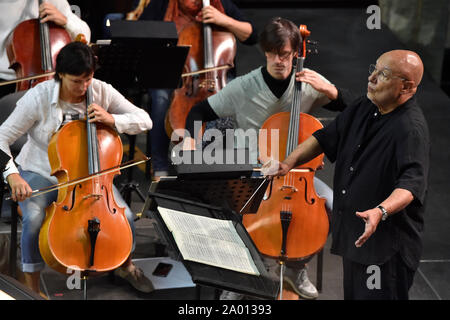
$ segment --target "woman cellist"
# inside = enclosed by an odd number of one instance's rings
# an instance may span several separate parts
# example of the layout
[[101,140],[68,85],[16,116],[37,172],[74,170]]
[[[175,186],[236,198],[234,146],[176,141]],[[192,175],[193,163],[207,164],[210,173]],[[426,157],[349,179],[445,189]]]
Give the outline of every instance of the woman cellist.
[[[0,12],[2,12],[2,18],[0,24],[0,81],[17,79],[14,70],[10,69],[10,62],[7,55],[6,48],[8,38],[18,24],[26,20],[33,19],[42,18],[41,22],[52,22],[59,26],[63,27],[69,34],[73,40],[80,33],[85,35],[87,41],[89,42],[91,33],[88,25],[72,12],[69,3],[65,0],[48,0],[39,7],[38,1],[20,0],[15,0],[11,1],[0,1]],[[15,85],[0,86],[0,97],[15,91]],[[23,43],[30,43],[31,40],[23,39]]]
[[[23,217],[22,246],[22,268],[25,274],[26,284],[33,290],[39,292],[39,273],[45,267],[38,246],[38,238],[41,225],[45,216],[45,209],[56,200],[56,191],[35,197],[30,197],[33,189],[40,189],[54,184],[58,181],[50,173],[49,157],[47,153],[50,138],[64,124],[78,118],[85,118],[86,110],[85,99],[87,88],[91,87],[93,102],[88,109],[89,122],[106,124],[120,133],[137,134],[151,129],[152,122],[149,116],[144,110],[133,105],[110,85],[93,78],[96,62],[96,58],[88,46],[80,42],[71,42],[58,53],[55,79],[42,82],[31,89],[17,102],[17,106],[9,117],[0,127],[0,149],[11,155],[9,145],[25,133],[29,137],[16,158],[17,168],[12,160],[8,164],[4,176],[11,188],[12,199],[19,202]],[[133,263],[130,256],[120,269],[119,275],[125,278],[139,290],[148,292],[152,290],[152,284]],[[133,232],[133,218],[129,208],[124,211]],[[119,206],[125,207],[124,201],[120,199],[120,195],[114,187],[114,194]],[[77,150],[75,144],[72,149]]]
[[[300,45],[301,38],[298,27],[290,21],[282,18],[274,18],[265,27],[260,36],[259,44],[266,56],[266,66],[260,67],[243,76],[238,77],[229,83],[224,89],[193,107],[187,118],[186,125],[191,137],[196,137],[194,121],[209,121],[220,117],[233,116],[236,120],[236,129],[244,129],[235,132],[236,147],[246,147],[250,149],[252,161],[257,164],[257,143],[249,141],[246,135],[253,131],[256,138],[259,130],[267,118],[274,114],[285,111],[289,111],[295,86],[295,80],[302,81],[302,109],[308,113],[319,107],[324,106],[330,101],[328,95],[333,85],[320,75],[312,70],[306,69],[301,73],[295,74],[293,70],[293,59]],[[307,299],[314,299],[319,295],[313,284],[309,281],[304,264],[300,263],[292,267],[288,265],[285,278],[296,293]],[[333,195],[331,189],[324,183],[318,179],[314,179],[314,184],[318,194],[327,199],[327,210],[331,212]],[[195,141],[189,137],[185,137],[183,148],[187,150],[195,148]],[[241,298],[236,294],[226,294],[222,298],[235,299]]]
[[[158,20],[171,21],[175,22],[178,33],[182,32],[183,28],[194,21],[198,22],[202,22],[222,27],[232,33],[238,40],[244,44],[251,45],[255,44],[257,40],[257,36],[253,26],[238,8],[229,0],[211,0],[211,5],[202,8],[202,0],[152,0],[144,10],[139,19],[142,20]],[[168,158],[169,140],[165,130],[165,121],[166,113],[170,105],[172,90],[166,89],[150,89],[149,93],[151,97],[150,115],[154,123],[154,127],[151,134],[151,150],[153,170],[155,179],[168,174],[169,164]]]

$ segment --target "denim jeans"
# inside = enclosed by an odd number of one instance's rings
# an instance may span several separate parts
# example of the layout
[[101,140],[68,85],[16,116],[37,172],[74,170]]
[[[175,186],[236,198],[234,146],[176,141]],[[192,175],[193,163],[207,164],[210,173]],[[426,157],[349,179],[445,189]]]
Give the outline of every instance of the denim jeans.
[[165,121],[166,113],[170,105],[170,98],[172,93],[172,89],[149,89],[149,94],[151,97],[151,104],[149,112],[154,126],[150,132],[151,146],[151,153],[154,175],[157,176],[167,175],[169,166],[168,153],[170,140],[165,131]]
[[[22,213],[21,258],[23,272],[34,272],[44,270],[45,264],[39,250],[39,235],[40,229],[45,217],[45,209],[53,202],[57,200],[57,191],[53,191],[46,194],[27,199],[19,203]],[[36,173],[29,171],[22,171],[19,166],[19,171],[21,176],[30,186],[32,190],[36,190],[53,185],[51,181]],[[133,215],[129,207],[128,207],[115,186],[114,187],[114,195],[118,205],[125,208],[125,213],[133,234],[133,251],[135,246],[134,227]]]

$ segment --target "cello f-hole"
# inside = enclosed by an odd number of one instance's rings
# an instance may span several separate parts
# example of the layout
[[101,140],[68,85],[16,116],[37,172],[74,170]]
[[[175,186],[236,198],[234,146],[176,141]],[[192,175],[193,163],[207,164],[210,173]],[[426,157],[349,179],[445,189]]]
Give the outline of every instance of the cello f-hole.
[[67,205],[63,206],[63,209],[66,211],[71,211],[73,208],[75,203],[76,197],[76,189],[77,187],[81,188],[82,186],[81,184],[77,184],[77,186],[76,184],[72,191],[72,196],[71,205],[69,209]]
[[117,212],[116,208],[112,208],[111,210],[111,207],[109,205],[110,203],[108,195],[108,191],[106,187],[103,184],[101,188],[103,190],[105,190],[106,198],[108,206],[107,206],[110,213],[115,214]]
[[309,199],[308,201],[308,182],[306,178],[304,177],[300,177],[299,182],[303,181],[305,185],[305,200],[307,204],[313,205],[315,203],[315,199],[313,196],[310,201]]

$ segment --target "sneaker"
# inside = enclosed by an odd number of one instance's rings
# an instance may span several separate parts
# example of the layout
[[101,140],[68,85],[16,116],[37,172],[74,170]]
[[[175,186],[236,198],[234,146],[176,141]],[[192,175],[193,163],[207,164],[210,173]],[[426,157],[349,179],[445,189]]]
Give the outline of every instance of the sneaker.
[[224,290],[223,290],[220,296],[219,300],[243,300],[244,296],[243,294],[238,293],[230,291]]
[[128,282],[137,290],[141,292],[148,293],[154,290],[154,288],[151,282],[145,275],[143,271],[138,267],[134,265],[134,270],[130,271],[126,268],[121,267],[114,270],[114,275],[118,276],[122,278]]
[[[315,286],[311,282],[308,277],[306,267],[301,269],[296,278],[290,277],[289,273],[284,276],[284,280],[289,287],[296,293],[301,297],[305,299],[316,299],[319,295],[317,290]],[[291,280],[294,278],[296,281]]]

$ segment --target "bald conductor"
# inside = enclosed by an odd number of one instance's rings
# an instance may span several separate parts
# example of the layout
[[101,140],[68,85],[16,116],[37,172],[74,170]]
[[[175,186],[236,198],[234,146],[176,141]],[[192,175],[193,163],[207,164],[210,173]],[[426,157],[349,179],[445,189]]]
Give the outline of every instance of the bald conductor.
[[324,128],[315,132],[312,136],[301,144],[281,163],[273,175],[284,175],[296,166],[307,162],[322,152],[335,164],[334,187],[334,202],[331,228],[333,240],[330,253],[342,256],[343,268],[344,299],[381,299],[385,300],[408,299],[408,293],[418,266],[422,250],[423,220],[424,205],[428,179],[430,144],[427,123],[414,95],[422,79],[424,67],[420,58],[415,52],[404,50],[394,50],[382,54],[369,69],[367,95],[351,102],[346,102],[341,93],[341,89],[336,88],[334,104],[346,104],[345,111],[338,115],[334,121]]

